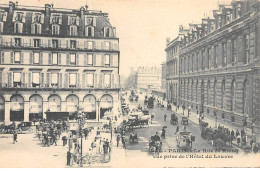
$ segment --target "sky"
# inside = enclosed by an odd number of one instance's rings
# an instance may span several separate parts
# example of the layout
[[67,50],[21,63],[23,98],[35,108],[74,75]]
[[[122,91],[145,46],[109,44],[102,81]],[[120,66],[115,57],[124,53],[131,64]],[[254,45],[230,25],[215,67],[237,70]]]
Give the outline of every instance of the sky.
[[[224,3],[229,4],[232,0],[154,0],[17,0],[19,5],[41,6],[44,7],[44,4],[53,3],[55,8],[64,8],[77,9],[88,4],[90,10],[99,10],[108,13],[110,21],[113,27],[116,27],[117,31],[117,37],[119,38],[120,54],[120,75],[127,76],[130,72],[130,67],[147,66],[155,66],[159,67],[166,59],[166,55],[165,51],[166,45],[166,39],[168,36],[172,40],[177,37],[178,33],[179,25],[188,26],[189,23],[201,23],[201,19],[205,16],[209,15],[213,10],[218,9],[218,4],[222,4]],[[7,4],[10,0],[0,0],[0,4]]]

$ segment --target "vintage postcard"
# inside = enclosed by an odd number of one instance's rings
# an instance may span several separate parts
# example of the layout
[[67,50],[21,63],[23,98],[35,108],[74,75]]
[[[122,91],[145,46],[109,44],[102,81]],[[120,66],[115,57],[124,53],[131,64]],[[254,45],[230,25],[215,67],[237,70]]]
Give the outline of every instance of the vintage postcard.
[[260,11],[260,0],[254,0],[45,0],[0,0],[0,7],[0,168],[260,168]]

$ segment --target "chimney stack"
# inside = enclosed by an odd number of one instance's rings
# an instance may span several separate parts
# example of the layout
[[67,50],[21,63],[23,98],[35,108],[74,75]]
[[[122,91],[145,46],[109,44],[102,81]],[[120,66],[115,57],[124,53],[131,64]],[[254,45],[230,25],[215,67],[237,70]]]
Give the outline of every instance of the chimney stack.
[[85,8],[82,6],[80,9],[80,17],[82,18],[84,15]]
[[45,12],[46,16],[50,16],[51,6],[50,4],[45,4]]
[[15,8],[15,3],[11,1],[9,1],[9,13],[13,13]]

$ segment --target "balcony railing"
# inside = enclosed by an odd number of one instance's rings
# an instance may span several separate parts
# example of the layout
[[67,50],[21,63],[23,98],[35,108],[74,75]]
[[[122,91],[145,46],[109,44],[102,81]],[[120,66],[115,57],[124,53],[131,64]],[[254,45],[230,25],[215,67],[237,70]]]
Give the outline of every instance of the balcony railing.
[[60,88],[69,89],[67,88],[72,89],[117,89],[121,87],[117,84],[112,84],[104,85],[100,84],[92,85],[84,85],[86,86],[80,85],[74,85],[66,84],[68,85],[62,84],[46,84],[48,83],[43,84],[39,84],[33,83],[30,85],[26,83],[20,83],[22,82],[16,83],[18,82],[13,82],[12,84],[6,83],[2,83],[0,84],[0,88],[19,88],[29,88],[27,89],[34,88],[32,89],[36,88],[36,89],[40,88],[44,88],[49,89],[47,88],[56,89],[62,89]]
[[2,42],[4,43],[0,44],[0,47],[23,48],[31,48],[40,49],[45,48],[54,49],[58,49],[75,50],[87,50],[94,51],[98,50],[105,51],[118,51],[119,49],[119,47],[118,46],[108,47],[104,46],[92,45],[91,47],[87,47],[84,45],[77,45],[74,47],[70,46],[67,44],[44,44],[40,43],[36,45],[29,43],[24,43],[18,44],[14,42]]

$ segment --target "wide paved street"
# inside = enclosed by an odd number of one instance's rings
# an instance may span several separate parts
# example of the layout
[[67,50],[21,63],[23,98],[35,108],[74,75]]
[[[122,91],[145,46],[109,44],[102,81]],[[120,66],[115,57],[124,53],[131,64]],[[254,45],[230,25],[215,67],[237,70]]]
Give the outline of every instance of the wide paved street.
[[[161,135],[162,128],[163,126],[167,126],[166,131],[166,138],[162,138],[162,146],[163,152],[168,152],[169,149],[176,149],[180,148],[177,145],[176,140],[176,136],[175,134],[177,125],[174,125],[170,123],[170,119],[173,112],[168,110],[165,108],[161,108],[157,107],[156,102],[154,104],[154,109],[149,109],[149,113],[154,115],[154,118],[151,125],[147,126],[144,128],[136,128],[132,131],[127,132],[126,157],[129,158],[135,157],[137,152],[139,151],[140,155],[144,156],[145,155],[152,156],[153,154],[152,153],[148,153],[148,143],[151,136],[155,135],[156,132],[159,132],[159,135]],[[205,149],[209,150],[213,150],[214,148],[208,140],[202,139],[200,135],[201,133],[200,127],[199,127],[198,123],[194,123],[189,120],[189,123],[187,127],[186,127],[188,132],[189,130],[195,138],[195,142],[193,142],[192,147],[193,150],[201,150]],[[129,140],[129,136],[131,132],[136,132],[139,140],[138,143],[130,143]],[[137,107],[140,103],[143,107],[144,101],[144,96],[141,96],[138,102],[128,102],[129,104]],[[181,122],[182,116],[178,115],[178,121],[179,121],[178,125],[180,130],[184,129],[182,124],[181,126]],[[165,112],[167,114],[167,118],[165,122],[164,120],[164,116]],[[232,147],[226,147],[229,149]]]

